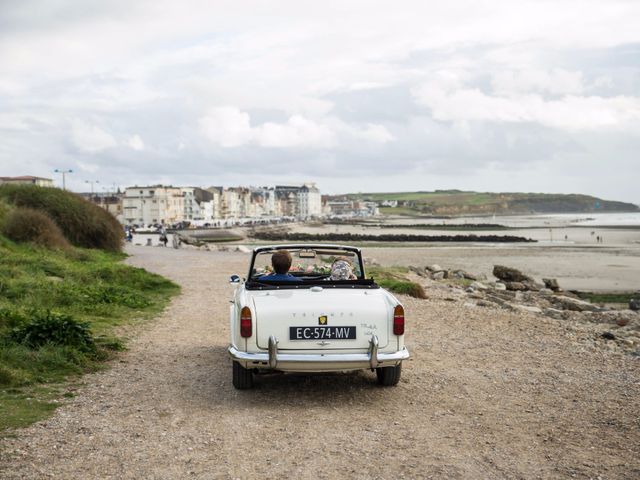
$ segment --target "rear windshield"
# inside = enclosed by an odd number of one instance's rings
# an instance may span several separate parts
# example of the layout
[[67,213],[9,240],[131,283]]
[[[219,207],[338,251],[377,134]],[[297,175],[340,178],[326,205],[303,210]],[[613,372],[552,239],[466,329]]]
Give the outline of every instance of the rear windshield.
[[[344,281],[364,279],[361,269],[360,258],[356,252],[346,250],[312,249],[307,249],[287,249],[292,258],[291,266],[288,273],[303,281],[334,280]],[[254,260],[250,280],[269,280],[269,276],[275,273],[272,266],[272,256],[275,250],[256,253]]]

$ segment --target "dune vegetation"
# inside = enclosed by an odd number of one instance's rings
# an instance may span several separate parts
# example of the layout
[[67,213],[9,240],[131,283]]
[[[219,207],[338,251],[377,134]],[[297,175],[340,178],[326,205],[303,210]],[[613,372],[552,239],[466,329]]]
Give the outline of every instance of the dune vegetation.
[[374,279],[378,285],[390,291],[395,293],[408,295],[417,298],[423,299],[427,298],[426,292],[420,284],[411,280],[407,277],[409,269],[405,267],[391,267],[371,266],[366,269],[366,276]]
[[124,349],[125,341],[118,333],[119,326],[132,324],[151,317],[162,309],[179,288],[167,279],[121,263],[126,256],[121,252],[121,228],[109,214],[68,192],[36,187],[7,187],[0,189],[0,430],[27,425],[44,417],[51,412],[64,396],[71,395],[72,386],[80,374],[98,369],[119,350]]
[[11,206],[31,209],[49,217],[59,228],[68,242],[76,247],[93,248],[116,252],[121,251],[123,242],[123,234],[121,225],[112,215],[96,205],[73,193],[54,188],[45,188],[32,185],[7,185],[0,185],[0,200]]

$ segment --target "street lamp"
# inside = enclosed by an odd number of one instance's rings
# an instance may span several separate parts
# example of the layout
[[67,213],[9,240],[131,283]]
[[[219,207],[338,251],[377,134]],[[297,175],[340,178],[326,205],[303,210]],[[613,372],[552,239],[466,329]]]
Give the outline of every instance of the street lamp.
[[91,185],[91,195],[93,198],[94,190],[94,184],[99,183],[99,181],[97,180],[94,181],[90,180],[85,180],[85,184],[86,183]]
[[56,169],[53,171],[56,173],[60,173],[62,174],[63,186],[63,190],[66,190],[66,174],[69,173],[73,173],[73,170],[69,169],[66,170]]

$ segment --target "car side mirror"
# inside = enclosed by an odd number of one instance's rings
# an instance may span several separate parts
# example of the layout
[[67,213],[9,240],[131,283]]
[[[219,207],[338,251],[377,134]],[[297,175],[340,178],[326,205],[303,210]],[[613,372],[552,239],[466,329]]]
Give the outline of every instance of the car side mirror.
[[237,275],[231,275],[229,282],[233,284],[241,283],[240,282],[241,278]]

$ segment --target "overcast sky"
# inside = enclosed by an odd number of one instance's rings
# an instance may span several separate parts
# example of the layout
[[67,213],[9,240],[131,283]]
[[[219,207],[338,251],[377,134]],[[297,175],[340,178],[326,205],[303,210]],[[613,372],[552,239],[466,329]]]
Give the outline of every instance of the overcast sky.
[[640,203],[640,1],[390,1],[178,1],[0,0],[0,175],[33,175],[56,178],[53,169],[74,169],[67,182],[73,190],[89,190],[86,180],[99,180],[98,191],[110,185],[169,183],[180,185],[256,185],[315,180],[324,193],[419,190],[453,188],[492,191],[577,192]]

